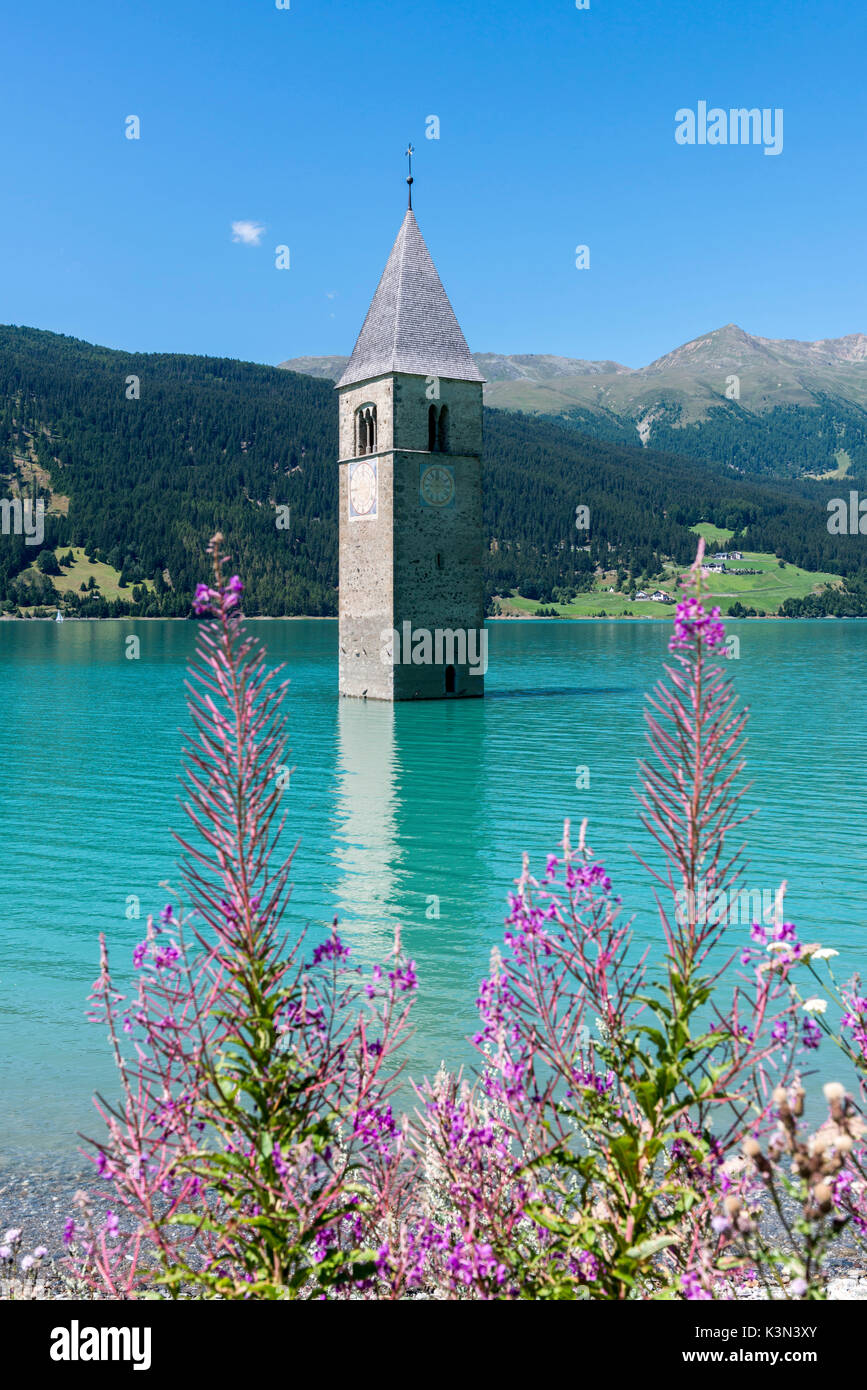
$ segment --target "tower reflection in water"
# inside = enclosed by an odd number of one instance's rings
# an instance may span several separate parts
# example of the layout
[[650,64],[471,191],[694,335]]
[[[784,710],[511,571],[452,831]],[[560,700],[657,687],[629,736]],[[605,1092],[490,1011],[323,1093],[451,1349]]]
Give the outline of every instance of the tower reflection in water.
[[342,699],[338,709],[338,790],[333,847],[337,876],[334,894],[341,935],[352,946],[354,959],[368,969],[389,954],[398,925],[405,950],[416,963],[420,986],[413,1015],[415,1034],[405,1053],[409,1069],[416,1078],[434,1073],[442,1060],[453,1068],[472,1060],[474,1053],[466,1038],[474,1030],[477,984],[486,967],[490,948],[502,933],[502,901],[492,911],[490,873],[483,848],[485,703],[481,702],[428,702],[405,705]]

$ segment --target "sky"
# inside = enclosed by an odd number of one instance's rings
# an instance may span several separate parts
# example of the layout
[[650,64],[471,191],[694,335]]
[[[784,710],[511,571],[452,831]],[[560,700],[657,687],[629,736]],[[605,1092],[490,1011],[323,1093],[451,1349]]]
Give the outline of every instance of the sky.
[[[867,9],[853,0],[589,0],[589,9],[566,0],[291,0],[178,0],[45,0],[26,6],[0,0],[5,69],[0,94],[3,205],[0,217],[0,322],[31,325],[128,350],[201,353],[273,364],[294,356],[349,354],[405,211],[406,143],[414,144],[415,213],[472,350],[609,359],[635,367],[730,321],[759,336],[815,339],[867,331],[865,304],[865,83]],[[702,103],[723,111],[743,107],[783,111],[782,152],[768,155],[761,144],[678,144],[679,113]],[[589,267],[576,268],[577,246],[589,246]],[[140,119],[140,139],[127,139],[131,115]]]

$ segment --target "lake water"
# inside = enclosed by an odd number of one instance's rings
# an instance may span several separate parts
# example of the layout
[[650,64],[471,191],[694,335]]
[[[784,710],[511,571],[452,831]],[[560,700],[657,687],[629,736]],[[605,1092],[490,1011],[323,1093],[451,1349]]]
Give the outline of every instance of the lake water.
[[[563,818],[590,818],[589,839],[635,918],[636,937],[658,950],[660,936],[647,879],[628,848],[649,849],[631,793],[643,745],[642,698],[660,672],[670,628],[665,622],[493,622],[486,700],[388,706],[336,699],[336,622],[305,621],[254,623],[272,658],[289,665],[292,776],[289,797],[291,837],[300,837],[288,925],[320,933],[336,912],[344,934],[365,963],[383,957],[398,921],[421,984],[410,1062],[415,1076],[468,1059],[476,985],[502,932],[505,899],[527,850],[538,869],[560,840]],[[96,1087],[114,1091],[103,1031],[85,1020],[85,997],[96,973],[99,931],[107,932],[116,966],[125,970],[147,913],[164,904],[160,881],[176,879],[170,827],[184,826],[178,801],[184,673],[196,637],[193,623],[0,623],[0,712],[5,733],[0,821],[0,1137],[6,1163],[76,1151],[76,1130],[93,1131],[89,1098]],[[766,622],[732,624],[741,639],[740,660],[729,663],[736,687],[751,707],[748,799],[761,810],[747,830],[751,857],[746,886],[771,890],[788,879],[787,913],[809,938],[838,947],[841,976],[866,966],[867,882],[863,827],[867,782],[867,622]],[[125,638],[133,631],[141,638],[140,660],[125,659]],[[141,899],[142,922],[126,919],[130,894]],[[590,769],[590,788],[576,790],[577,766]]]

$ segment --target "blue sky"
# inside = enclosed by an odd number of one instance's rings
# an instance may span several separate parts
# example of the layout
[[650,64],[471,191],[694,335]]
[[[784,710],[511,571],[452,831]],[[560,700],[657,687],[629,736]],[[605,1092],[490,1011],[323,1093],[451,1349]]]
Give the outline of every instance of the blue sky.
[[[406,141],[415,144],[415,212],[473,351],[548,352],[641,365],[682,342],[732,320],[760,336],[814,339],[865,330],[865,85],[867,12],[851,0],[645,0],[592,0],[584,11],[568,0],[294,0],[282,11],[273,0],[47,1],[13,10],[7,0],[3,19],[4,79],[0,93],[3,205],[0,221],[0,321],[28,324],[134,350],[187,351],[276,363],[290,356],[349,353],[404,212]],[[775,158],[756,146],[680,146],[674,140],[675,112],[704,100],[711,106],[784,109],[784,148]],[[264,226],[259,245],[232,240],[238,220]],[[124,138],[126,116],[140,116],[141,140]],[[590,245],[590,270],[575,269],[577,244]],[[276,246],[290,246],[291,269],[275,269]],[[427,116],[440,117],[440,140],[425,137]]]

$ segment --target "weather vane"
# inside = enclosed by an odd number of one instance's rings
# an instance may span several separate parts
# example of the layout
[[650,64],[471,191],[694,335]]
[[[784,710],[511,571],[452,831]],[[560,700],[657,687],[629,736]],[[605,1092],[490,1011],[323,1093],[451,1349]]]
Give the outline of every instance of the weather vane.
[[415,150],[410,142],[405,153],[408,159],[408,164],[409,170],[407,179],[408,189],[408,208],[412,210],[412,185],[414,181],[412,174],[412,156]]

